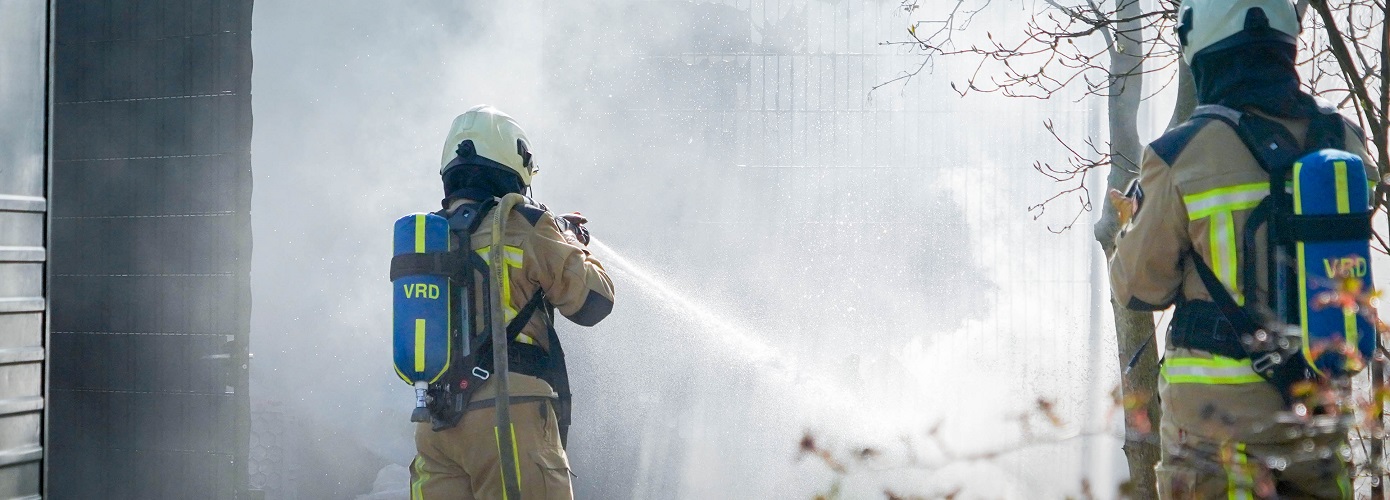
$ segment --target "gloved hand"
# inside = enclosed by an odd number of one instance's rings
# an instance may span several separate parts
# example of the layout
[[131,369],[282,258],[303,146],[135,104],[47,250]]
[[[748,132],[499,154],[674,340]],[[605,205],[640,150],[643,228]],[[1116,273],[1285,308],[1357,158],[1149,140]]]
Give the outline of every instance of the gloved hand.
[[566,229],[571,232],[580,243],[586,246],[590,243],[590,235],[588,230],[582,225],[589,221],[586,217],[577,212],[560,215],[559,219],[567,226]]
[[1116,209],[1120,226],[1123,226],[1129,223],[1138,210],[1138,201],[1134,198],[1126,196],[1118,190],[1111,189],[1108,193],[1108,199],[1111,205]]

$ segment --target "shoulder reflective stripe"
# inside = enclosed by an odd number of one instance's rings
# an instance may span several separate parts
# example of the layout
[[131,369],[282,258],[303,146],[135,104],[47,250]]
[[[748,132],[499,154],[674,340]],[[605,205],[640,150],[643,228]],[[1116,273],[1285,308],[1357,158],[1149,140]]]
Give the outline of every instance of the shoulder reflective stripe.
[[[511,300],[512,297],[509,268],[522,268],[524,260],[524,252],[522,248],[508,245],[504,247],[506,265],[502,270],[504,283],[502,289],[502,303],[504,307],[504,321],[510,322],[519,312]],[[481,256],[485,263],[489,262],[490,245],[478,249],[477,253]]]
[[1210,233],[1209,240],[1211,251],[1211,260],[1213,271],[1231,293],[1233,298],[1239,306],[1244,304],[1244,298],[1241,292],[1237,272],[1238,272],[1236,244],[1233,216],[1230,211],[1220,211],[1211,215],[1209,222]]
[[1218,356],[1211,359],[1201,358],[1172,358],[1164,361],[1161,371],[1163,377],[1169,384],[1184,384],[1230,385],[1263,382],[1263,378],[1252,370],[1247,360],[1237,360]]
[[1269,193],[1268,182],[1242,184],[1214,189],[1182,197],[1191,221],[1209,217],[1209,240],[1211,265],[1215,274],[1227,287],[1236,303],[1244,306],[1244,296],[1240,289],[1239,272],[1239,259],[1235,232],[1234,211],[1254,209]]
[[[510,266],[519,268],[523,265],[524,259],[524,250],[519,247],[509,245],[504,248],[506,263]],[[477,252],[482,258],[485,263],[489,263],[489,259],[490,245],[478,249]]]
[[1251,209],[1259,203],[1268,193],[1268,182],[1261,182],[1224,187],[1190,195],[1183,196],[1183,201],[1187,208],[1190,220],[1196,220],[1220,211],[1231,211]]

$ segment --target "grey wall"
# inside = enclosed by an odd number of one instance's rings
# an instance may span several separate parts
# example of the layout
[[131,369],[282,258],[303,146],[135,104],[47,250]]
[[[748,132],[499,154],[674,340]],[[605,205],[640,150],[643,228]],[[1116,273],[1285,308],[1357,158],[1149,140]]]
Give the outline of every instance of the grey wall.
[[250,0],[80,1],[56,1],[52,157],[51,345],[49,498],[236,498],[245,485],[247,445],[247,336],[249,311],[250,89]]
[[48,2],[44,0],[0,0],[0,118],[0,187],[0,498],[22,498],[40,495],[42,449],[43,381],[45,333],[45,238],[47,182],[45,154],[48,29]]

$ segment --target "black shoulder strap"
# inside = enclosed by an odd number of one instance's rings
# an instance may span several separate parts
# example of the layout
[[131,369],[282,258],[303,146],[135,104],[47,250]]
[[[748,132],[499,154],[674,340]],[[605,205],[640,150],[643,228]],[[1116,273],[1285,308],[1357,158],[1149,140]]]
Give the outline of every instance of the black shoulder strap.
[[1221,313],[1231,324],[1237,335],[1248,335],[1259,329],[1256,323],[1235,301],[1233,297],[1202,258],[1195,250],[1189,249],[1189,258],[1193,262],[1198,274]]
[[1306,140],[1306,151],[1315,151],[1328,148],[1346,150],[1346,131],[1347,123],[1344,117],[1333,109],[1329,109],[1314,117],[1310,122]]
[[506,328],[506,332],[509,338],[515,337],[521,331],[544,302],[544,294],[543,290],[538,289],[518,313],[509,323]]

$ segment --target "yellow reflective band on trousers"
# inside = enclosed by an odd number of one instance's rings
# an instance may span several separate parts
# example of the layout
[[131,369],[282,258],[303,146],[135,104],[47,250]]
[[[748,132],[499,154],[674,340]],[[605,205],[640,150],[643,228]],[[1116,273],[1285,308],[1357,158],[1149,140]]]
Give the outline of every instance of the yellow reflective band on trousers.
[[[517,446],[517,441],[514,423],[510,427],[513,461],[515,465],[515,473],[516,483],[518,490],[518,495],[522,496],[520,491],[521,479],[519,452]],[[499,455],[499,473],[501,474],[502,488],[502,496],[503,500],[507,500],[507,478],[504,471],[502,471],[501,466],[500,456],[502,452],[501,448],[500,435],[498,431],[498,427],[494,426],[494,434]]]
[[1245,443],[1236,443],[1234,447],[1226,447],[1223,451],[1223,455],[1231,455],[1222,457],[1227,470],[1228,485],[1227,486],[1228,500],[1252,500],[1251,488],[1254,484],[1253,477],[1246,452]]
[[1160,372],[1165,381],[1171,384],[1231,385],[1236,384],[1261,383],[1265,380],[1251,369],[1248,360],[1240,360],[1218,356],[1212,358],[1182,357],[1172,357],[1164,361]]
[[419,455],[412,461],[412,467],[417,476],[415,481],[411,485],[411,500],[423,500],[423,494],[422,490],[424,483],[429,479],[429,474],[424,469],[422,465],[423,460]]

